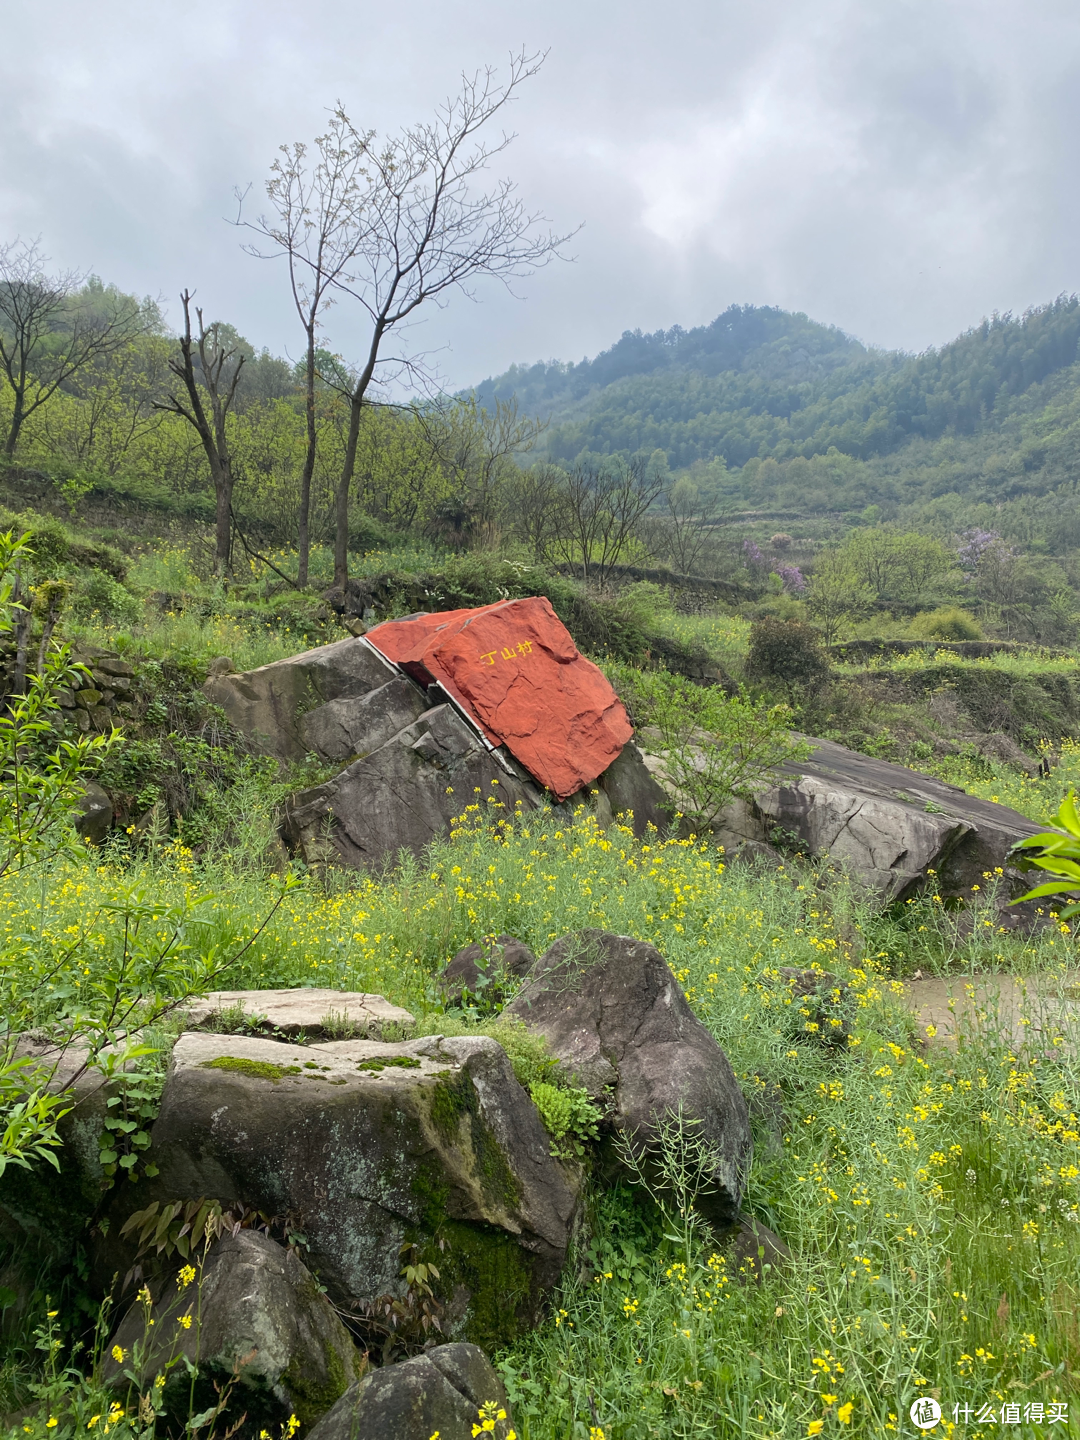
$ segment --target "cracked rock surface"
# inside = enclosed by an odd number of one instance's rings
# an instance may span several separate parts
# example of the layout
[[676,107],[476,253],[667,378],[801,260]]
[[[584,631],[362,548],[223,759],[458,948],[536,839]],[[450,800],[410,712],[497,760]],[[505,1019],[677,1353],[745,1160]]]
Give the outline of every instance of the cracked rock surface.
[[814,751],[807,760],[785,766],[783,778],[758,799],[758,808],[771,823],[792,835],[813,854],[846,864],[852,873],[887,902],[904,899],[923,885],[932,869],[936,886],[945,894],[969,894],[972,885],[985,885],[984,873],[1002,867],[1005,887],[1014,896],[1029,888],[1026,878],[1005,865],[1012,844],[1040,828],[1017,812],[900,765],[862,755],[830,741],[813,740]]
[[399,731],[372,753],[351,763],[326,783],[291,796],[282,830],[287,843],[311,864],[330,859],[355,869],[395,858],[402,847],[418,854],[430,841],[447,833],[452,819],[478,801],[487,813],[513,814],[516,803],[529,810],[541,802],[541,790],[529,780],[508,773],[448,703],[426,710],[419,718]]

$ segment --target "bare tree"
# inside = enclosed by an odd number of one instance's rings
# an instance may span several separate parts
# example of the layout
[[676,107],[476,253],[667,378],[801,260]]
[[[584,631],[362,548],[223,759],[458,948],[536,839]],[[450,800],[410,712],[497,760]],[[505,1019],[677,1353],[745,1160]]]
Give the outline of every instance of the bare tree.
[[[219,577],[228,573],[231,555],[232,501],[234,477],[226,426],[228,412],[234,400],[245,357],[238,347],[221,341],[218,325],[205,326],[202,309],[196,308],[198,335],[193,337],[191,322],[191,295],[186,289],[181,296],[185,326],[179,340],[180,357],[169,360],[169,367],[184,385],[184,397],[172,395],[155,407],[183,416],[197,432],[210,468],[216,498],[215,567]],[[209,403],[209,415],[203,397],[203,390]]]
[[305,386],[306,448],[301,478],[298,523],[298,586],[307,586],[309,573],[311,488],[317,457],[316,390],[318,375],[318,335],[322,325],[321,313],[333,303],[335,284],[344,276],[364,238],[363,201],[369,178],[364,162],[372,136],[357,134],[338,108],[327,132],[314,141],[314,153],[309,161],[307,146],[301,142],[280,147],[280,158],[273,162],[265,192],[276,214],[251,221],[242,220],[243,194],[238,195],[240,210],[236,222],[270,242],[269,251],[254,244],[243,247],[256,258],[286,257],[293,302],[305,334]]
[[602,588],[607,572],[627,550],[642,520],[661,492],[664,481],[646,461],[617,459],[604,465],[578,463],[567,475],[554,508],[552,546],[564,563],[580,566],[583,580],[595,579]]
[[403,330],[426,302],[442,303],[455,288],[469,294],[472,281],[493,276],[508,284],[550,261],[567,237],[536,233],[540,217],[525,210],[511,181],[505,179],[480,195],[472,192],[477,177],[514,138],[505,133],[493,144],[477,140],[477,133],[501,112],[523,82],[537,73],[543,58],[521,52],[511,57],[509,79],[499,86],[491,68],[463,80],[461,93],[440,106],[434,121],[408,128],[376,149],[371,132],[358,131],[339,102],[334,112],[334,131],[351,144],[358,181],[352,204],[352,235],[340,242],[351,258],[330,281],[336,294],[357,301],[365,317],[367,347],[347,383],[324,376],[349,402],[349,426],[335,500],[334,587],[343,591],[348,577],[348,503],[355,469],[362,410],[374,382],[391,376],[429,379],[423,357],[401,345],[387,354],[390,335]]
[[512,509],[514,530],[536,560],[542,562],[551,558],[556,534],[560,528],[556,521],[564,500],[565,472],[553,464],[540,464],[518,472],[509,488],[509,502]]
[[0,366],[13,393],[12,411],[3,450],[9,458],[14,455],[24,422],[51,399],[56,390],[94,360],[112,354],[149,329],[157,319],[155,307],[138,305],[131,298],[110,289],[99,292],[97,304],[89,304],[82,293],[90,277],[70,270],[47,275],[48,258],[39,250],[39,243],[16,240],[0,246]]
[[531,450],[548,422],[519,414],[516,400],[496,400],[494,409],[483,408],[472,398],[418,408],[415,412],[438,464],[454,482],[454,504],[459,507],[468,532],[489,542],[496,527],[500,493],[515,455]]
[[718,497],[704,495],[689,477],[684,476],[663,488],[660,500],[660,512],[650,526],[647,542],[654,552],[670,562],[678,573],[687,575],[696,574],[712,546],[714,524],[721,507]]

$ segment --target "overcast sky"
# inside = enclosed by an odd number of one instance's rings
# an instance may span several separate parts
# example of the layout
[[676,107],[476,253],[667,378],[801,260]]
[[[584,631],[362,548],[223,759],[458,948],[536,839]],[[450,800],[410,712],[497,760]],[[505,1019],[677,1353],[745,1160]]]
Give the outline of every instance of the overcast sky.
[[[569,248],[575,261],[550,267],[510,297],[495,283],[433,315],[416,339],[440,353],[446,382],[465,386],[516,361],[590,356],[629,329],[705,324],[732,302],[780,305],[838,325],[870,344],[918,350],[946,340],[992,311],[1018,310],[1080,287],[1080,9],[1075,0],[674,0],[417,1],[393,7],[364,0],[139,0],[52,0],[46,7],[4,0],[0,49],[0,238],[39,235],[56,264],[91,269],[126,289],[172,298],[187,284],[214,317],[231,319],[255,345],[300,353],[281,268],[246,257],[228,218],[235,185],[261,186],[279,143],[315,136],[338,97],[359,125],[385,132],[428,115],[467,69],[496,64],[521,45],[551,53],[511,110],[517,139],[497,165],[560,230],[585,225]],[[345,354],[355,341],[340,310],[328,339]]]

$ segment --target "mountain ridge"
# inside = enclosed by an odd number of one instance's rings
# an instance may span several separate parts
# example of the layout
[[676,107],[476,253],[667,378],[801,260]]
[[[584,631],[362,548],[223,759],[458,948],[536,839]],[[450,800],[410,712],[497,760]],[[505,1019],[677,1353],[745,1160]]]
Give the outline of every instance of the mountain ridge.
[[775,307],[731,306],[707,326],[652,332],[626,331],[614,345],[590,360],[519,365],[479,383],[474,392],[482,405],[515,398],[520,409],[551,420],[544,444],[547,458],[570,463],[580,456],[663,450],[673,471],[721,459],[726,467],[741,467],[751,460],[809,458],[834,452],[864,461],[892,453],[914,439],[937,440],[947,435],[970,436],[1001,422],[1021,395],[1076,363],[1080,332],[1080,302],[1075,295],[1063,295],[1018,317],[994,314],[946,344],[915,355],[869,348],[839,329]]

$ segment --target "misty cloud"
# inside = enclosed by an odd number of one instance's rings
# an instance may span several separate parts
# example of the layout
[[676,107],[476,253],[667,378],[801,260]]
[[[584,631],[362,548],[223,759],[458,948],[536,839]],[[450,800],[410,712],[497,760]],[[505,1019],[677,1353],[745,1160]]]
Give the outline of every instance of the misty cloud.
[[[693,0],[665,7],[628,3],[518,5],[419,1],[406,10],[314,0],[305,5],[202,0],[151,7],[105,0],[91,7],[61,0],[48,9],[10,7],[0,68],[7,127],[0,163],[0,236],[39,234],[58,264],[89,268],[129,289],[172,297],[187,283],[211,312],[229,318],[256,344],[298,350],[281,269],[246,257],[231,225],[233,187],[254,183],[256,195],[279,143],[318,134],[326,109],[340,96],[357,122],[386,130],[426,116],[464,70],[501,61],[517,45],[551,49],[547,64],[514,107],[511,123],[520,136],[493,172],[513,174],[528,205],[544,210],[558,230],[586,224],[570,247],[576,263],[552,266],[512,298],[495,285],[428,318],[416,340],[441,352],[447,381],[463,385],[521,359],[582,357],[612,342],[624,328],[703,324],[732,302],[779,304],[840,325],[868,343],[917,349],[945,340],[993,310],[1021,309],[1078,287],[1080,212],[1074,160],[1080,91],[1080,13],[1073,4],[946,0],[824,0],[816,7],[780,0],[748,6]],[[352,340],[344,307],[333,315],[330,343],[347,354]]]

